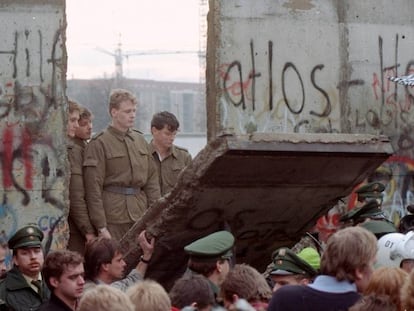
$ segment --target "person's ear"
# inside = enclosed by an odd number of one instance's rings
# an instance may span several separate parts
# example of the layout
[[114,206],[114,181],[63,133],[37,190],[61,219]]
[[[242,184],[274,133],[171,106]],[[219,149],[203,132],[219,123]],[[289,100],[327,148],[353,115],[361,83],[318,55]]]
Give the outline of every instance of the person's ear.
[[216,269],[220,274],[222,270],[221,262],[220,261],[216,261]]
[[59,280],[55,277],[50,277],[49,280],[50,284],[55,288],[57,288],[59,284]]
[[364,269],[362,268],[356,268],[355,271],[355,277],[356,281],[360,280],[364,278]]
[[101,265],[101,269],[99,269],[106,272],[110,269],[109,268],[110,263],[104,263]]

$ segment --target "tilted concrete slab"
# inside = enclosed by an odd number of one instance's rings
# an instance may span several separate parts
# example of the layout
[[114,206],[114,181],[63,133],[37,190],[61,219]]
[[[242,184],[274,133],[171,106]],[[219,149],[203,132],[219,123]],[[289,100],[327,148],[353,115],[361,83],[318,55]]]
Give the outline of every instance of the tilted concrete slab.
[[235,250],[236,263],[247,262],[262,271],[269,262],[272,251],[281,245],[292,246],[313,225],[320,216],[337,203],[338,199],[348,195],[357,184],[361,182],[392,154],[393,150],[388,138],[369,135],[333,134],[276,134],[256,134],[249,136],[222,136],[212,141],[200,152],[191,165],[184,170],[175,188],[171,193],[154,204],[123,238],[121,242],[129,267],[135,266],[141,253],[136,241],[137,233],[146,228],[151,235],[156,237],[156,249],[146,277],[155,279],[167,287],[185,271],[187,258],[182,248],[194,240],[212,232],[223,229],[229,229],[236,237]]

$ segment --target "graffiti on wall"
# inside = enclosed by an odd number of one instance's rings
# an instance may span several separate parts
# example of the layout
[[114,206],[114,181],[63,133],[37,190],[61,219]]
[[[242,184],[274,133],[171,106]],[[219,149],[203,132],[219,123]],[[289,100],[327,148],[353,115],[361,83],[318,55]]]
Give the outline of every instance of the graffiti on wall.
[[[388,218],[397,225],[400,218],[407,214],[407,206],[413,203],[413,184],[414,135],[413,120],[414,88],[401,86],[386,78],[390,76],[414,74],[414,60],[406,57],[401,61],[401,50],[408,47],[405,35],[395,34],[384,39],[381,35],[371,37],[372,59],[368,62],[379,65],[360,69],[347,81],[338,81],[338,77],[329,80],[323,73],[330,68],[330,63],[315,63],[305,67],[300,63],[290,60],[285,62],[274,54],[273,43],[270,39],[264,52],[256,48],[254,38],[249,41],[248,57],[220,64],[217,72],[219,87],[221,91],[220,104],[221,128],[231,127],[238,133],[267,132],[323,133],[334,133],[343,132],[344,123],[346,128],[345,132],[389,135],[396,154],[380,168],[388,172],[382,181],[386,186],[383,203],[383,208]],[[352,194],[343,200],[348,204],[339,204],[317,222],[316,230],[324,236],[328,236],[340,227],[339,219],[342,214],[355,207],[356,194]],[[339,107],[346,102],[341,102],[339,96],[341,89],[349,98],[347,103],[349,110],[344,110]],[[275,70],[275,61],[279,62],[279,71]]]
[[65,193],[66,155],[63,121],[65,116],[64,91],[65,87],[64,78],[66,74],[64,44],[63,6],[60,15],[53,9],[49,12],[46,8],[36,22],[30,15],[31,6],[25,11],[30,17],[15,21],[20,15],[12,11],[0,11],[4,24],[13,25],[16,29],[7,27],[3,29],[3,39],[0,45],[0,136],[3,142],[0,148],[0,243],[4,244],[18,228],[29,223],[37,224],[45,234],[44,244],[46,251],[65,247],[68,231],[66,220],[67,210]]

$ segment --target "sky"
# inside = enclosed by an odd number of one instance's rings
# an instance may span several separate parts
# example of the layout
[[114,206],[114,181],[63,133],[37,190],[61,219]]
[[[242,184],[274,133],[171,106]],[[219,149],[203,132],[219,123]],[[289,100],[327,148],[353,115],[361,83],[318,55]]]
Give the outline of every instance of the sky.
[[[200,74],[199,60],[197,53],[200,45],[199,38],[200,21],[199,0],[66,0],[67,36],[66,46],[68,53],[68,63],[67,78],[86,79],[96,78],[113,77],[115,72],[115,59],[113,55],[120,41],[123,54],[132,54],[145,51],[145,55],[131,55],[123,58],[123,73],[125,77],[166,81],[198,82]],[[190,51],[194,54],[154,55],[154,51]]]

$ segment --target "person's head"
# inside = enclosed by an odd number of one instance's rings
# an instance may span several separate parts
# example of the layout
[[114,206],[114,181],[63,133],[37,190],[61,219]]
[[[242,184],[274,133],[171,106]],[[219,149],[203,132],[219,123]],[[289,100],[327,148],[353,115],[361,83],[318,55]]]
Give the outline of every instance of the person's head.
[[188,263],[189,269],[195,272],[203,275],[208,278],[216,285],[220,285],[223,281],[230,269],[230,262],[232,255],[232,250],[234,243],[234,237],[229,231],[219,231],[208,235],[193,242],[184,247],[185,252],[190,256]]
[[221,295],[224,300],[224,305],[227,309],[231,309],[231,306],[239,299],[244,299],[251,304],[253,303],[262,302],[266,303],[270,300],[272,293],[264,277],[254,268],[245,264],[236,264],[230,272],[229,272],[221,285]]
[[114,287],[107,285],[98,285],[86,291],[81,298],[79,304],[77,311],[135,311],[135,307],[126,294],[120,290]]
[[320,256],[316,250],[309,248],[303,249],[298,255],[288,248],[284,247],[281,247],[274,252],[272,256],[273,262],[273,268],[270,275],[273,285],[273,292],[285,285],[306,285],[312,282],[318,272],[320,264]]
[[4,246],[0,243],[0,279],[4,278],[7,271],[6,260],[6,250]]
[[327,275],[335,277],[338,281],[347,280],[357,285],[359,291],[363,291],[365,288],[373,271],[373,267],[376,261],[377,245],[377,240],[374,234],[363,228],[358,227],[350,227],[339,230],[328,239],[324,252],[321,259],[321,274]]
[[179,128],[179,122],[175,116],[175,115],[167,111],[163,111],[153,115],[151,122],[151,131],[154,141],[157,145],[161,145],[161,147],[167,148],[171,147],[174,141],[176,135]]
[[364,289],[364,294],[369,295],[369,294],[389,296],[392,303],[394,303],[400,310],[401,304],[400,295],[400,291],[403,285],[407,279],[408,275],[405,271],[399,268],[382,267],[375,270],[374,271],[365,290]]
[[115,240],[102,237],[97,237],[86,244],[84,257],[85,263],[85,278],[94,281],[98,279],[106,283],[111,283],[116,280],[122,279],[124,275],[126,264],[123,258],[123,255],[120,249],[120,244]]
[[369,295],[370,296],[365,296],[361,298],[358,302],[349,308],[348,311],[399,311],[395,305],[390,301],[389,297],[385,296]]
[[110,95],[109,104],[109,112],[112,119],[112,126],[117,129],[124,132],[126,131],[134,125],[136,115],[137,99],[132,93],[127,90],[121,89],[113,89]]
[[135,311],[171,311],[171,304],[170,299],[167,293],[163,287],[158,283],[152,280],[145,280],[128,288],[126,293],[127,295],[135,306]]
[[78,121],[79,119],[81,107],[76,102],[72,100],[68,100],[68,110],[67,131],[67,135],[70,137],[74,137],[76,129],[79,127]]
[[93,117],[93,116],[90,110],[85,107],[82,107],[80,112],[80,116],[78,122],[78,128],[76,128],[75,132],[75,136],[83,140],[87,140],[91,139],[93,123],[92,125]]
[[13,263],[19,270],[23,274],[31,278],[36,279],[41,271],[44,261],[44,255],[42,247],[43,233],[36,225],[29,225],[21,228],[9,239],[8,244],[9,249],[13,250]]
[[75,301],[82,296],[84,284],[85,284],[84,275],[83,258],[79,253],[68,250],[59,250],[51,252],[47,255],[45,261],[42,272],[48,287],[55,295],[65,302]]
[[215,302],[214,294],[207,279],[199,274],[188,274],[190,275],[185,275],[177,280],[175,282],[169,293],[169,298],[170,296],[172,306],[181,309],[185,307],[190,306],[200,311],[207,311],[211,309]]
[[414,270],[412,270],[408,275],[408,276],[401,290],[401,299],[402,309],[405,310],[414,310]]

